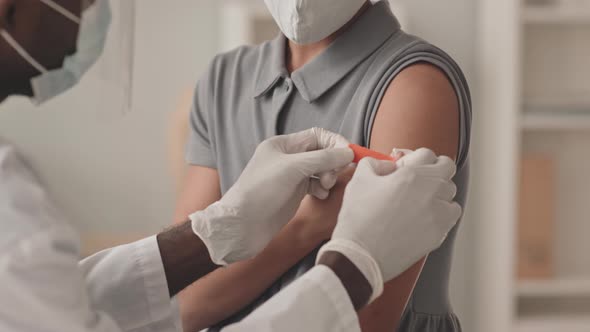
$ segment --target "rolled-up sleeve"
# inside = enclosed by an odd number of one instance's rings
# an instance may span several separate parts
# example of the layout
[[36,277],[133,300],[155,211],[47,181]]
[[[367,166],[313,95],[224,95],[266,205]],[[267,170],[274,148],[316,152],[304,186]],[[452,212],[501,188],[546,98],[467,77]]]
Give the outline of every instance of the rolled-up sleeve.
[[199,80],[194,93],[192,106],[189,121],[189,136],[185,152],[186,162],[190,165],[202,166],[212,168],[217,168],[217,163],[214,144],[212,138],[214,133],[210,130],[213,128],[212,120],[210,116],[210,106],[212,102],[216,79],[214,74],[217,61],[214,59],[208,70]]
[[360,327],[356,313],[345,289],[341,282],[330,268],[323,266],[316,266],[311,270],[264,304],[248,317],[241,322],[225,328],[223,332],[239,332],[246,331],[269,332],[293,332],[297,331],[318,332],[360,332]]

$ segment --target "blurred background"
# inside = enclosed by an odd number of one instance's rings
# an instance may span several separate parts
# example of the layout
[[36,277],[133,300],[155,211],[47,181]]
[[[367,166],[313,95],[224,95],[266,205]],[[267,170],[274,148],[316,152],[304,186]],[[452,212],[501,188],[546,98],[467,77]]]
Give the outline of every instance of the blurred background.
[[[531,331],[590,332],[590,185],[590,60],[590,0],[391,0],[394,10],[405,29],[447,50],[462,67],[470,83],[474,99],[474,118],[472,154],[473,168],[469,202],[455,251],[451,290],[453,303],[467,332]],[[62,209],[83,235],[86,253],[159,231],[171,223],[176,193],[182,170],[182,146],[193,85],[215,54],[245,43],[255,43],[274,37],[277,30],[261,0],[130,0],[113,2],[115,20],[106,55],[76,89],[39,109],[23,98],[13,98],[0,107],[0,135],[16,144],[38,172]],[[122,83],[111,89],[103,84],[105,78],[115,78]]]

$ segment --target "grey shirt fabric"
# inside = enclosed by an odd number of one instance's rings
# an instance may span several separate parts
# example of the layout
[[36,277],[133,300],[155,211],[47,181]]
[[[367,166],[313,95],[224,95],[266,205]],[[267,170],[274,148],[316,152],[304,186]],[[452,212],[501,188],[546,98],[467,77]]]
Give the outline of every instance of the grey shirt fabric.
[[[244,46],[215,58],[206,73],[197,84],[190,121],[191,133],[187,148],[187,160],[189,164],[216,168],[219,173],[222,192],[226,192],[239,176],[259,143],[265,139],[280,134],[292,133],[312,127],[321,127],[342,134],[352,142],[367,146],[376,114],[383,95],[389,84],[402,70],[416,63],[429,63],[441,69],[452,83],[460,105],[460,135],[458,150],[458,172],[455,179],[458,189],[457,201],[464,207],[468,183],[469,167],[468,157],[471,121],[471,101],[467,83],[459,67],[446,53],[426,42],[402,31],[387,2],[382,1],[373,5],[323,52],[306,65],[289,75],[285,65],[286,38],[282,35],[273,40],[257,46]],[[441,247],[429,256],[402,320],[399,331],[460,331],[460,324],[449,303],[448,284],[453,246],[456,234],[455,228]],[[258,299],[240,313],[211,329],[215,331],[230,323],[241,319],[313,266],[316,252],[312,252],[283,276]]]

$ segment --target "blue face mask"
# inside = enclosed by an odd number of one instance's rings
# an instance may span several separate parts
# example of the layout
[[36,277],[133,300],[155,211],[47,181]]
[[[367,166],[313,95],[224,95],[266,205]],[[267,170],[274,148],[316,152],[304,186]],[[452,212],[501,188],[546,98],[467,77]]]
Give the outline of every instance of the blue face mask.
[[52,0],[38,0],[80,26],[78,36],[76,53],[66,57],[62,67],[54,70],[48,70],[28,53],[7,31],[0,31],[0,36],[9,44],[32,66],[42,74],[30,80],[33,92],[33,100],[39,105],[65,92],[75,86],[83,76],[98,59],[103,51],[111,20],[111,13],[108,0],[97,0],[83,11],[81,19]]

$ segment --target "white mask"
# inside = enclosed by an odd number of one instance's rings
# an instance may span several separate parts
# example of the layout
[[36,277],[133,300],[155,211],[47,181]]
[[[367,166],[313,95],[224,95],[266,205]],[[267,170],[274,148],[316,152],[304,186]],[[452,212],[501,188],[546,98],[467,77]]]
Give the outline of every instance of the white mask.
[[62,67],[50,71],[37,61],[5,30],[0,31],[0,35],[32,66],[42,74],[30,80],[33,92],[33,100],[39,105],[65,92],[75,86],[83,76],[97,60],[103,51],[108,31],[111,21],[111,14],[108,0],[97,0],[83,11],[81,19],[52,0],[38,0],[80,26],[77,41],[77,49],[74,54],[66,57]]
[[320,41],[335,32],[349,22],[368,0],[264,0],[274,19],[285,36],[292,41],[298,44],[308,44]]

